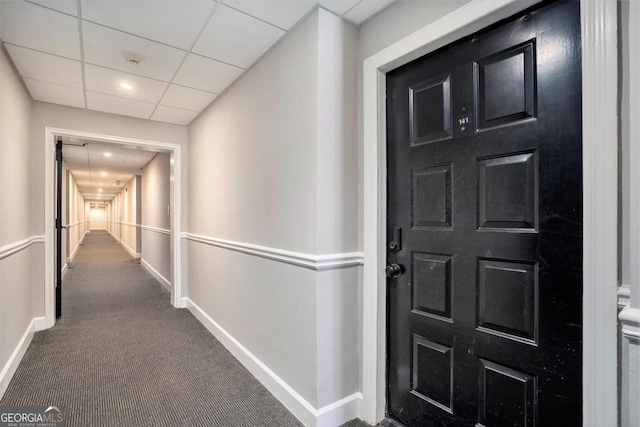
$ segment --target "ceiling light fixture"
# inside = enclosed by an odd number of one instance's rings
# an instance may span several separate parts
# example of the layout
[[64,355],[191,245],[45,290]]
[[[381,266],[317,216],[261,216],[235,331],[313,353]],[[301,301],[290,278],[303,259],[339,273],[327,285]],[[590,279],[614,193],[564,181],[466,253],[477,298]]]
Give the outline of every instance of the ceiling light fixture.
[[111,156],[112,158],[112,153],[110,152],[105,152],[103,153],[104,157],[110,158]]
[[119,85],[121,89],[129,91],[133,90],[134,87],[131,84],[127,83],[122,83]]
[[103,171],[100,173],[102,177],[106,177],[107,175],[108,174],[104,171]]
[[103,189],[99,188],[98,191],[99,192],[103,192]]

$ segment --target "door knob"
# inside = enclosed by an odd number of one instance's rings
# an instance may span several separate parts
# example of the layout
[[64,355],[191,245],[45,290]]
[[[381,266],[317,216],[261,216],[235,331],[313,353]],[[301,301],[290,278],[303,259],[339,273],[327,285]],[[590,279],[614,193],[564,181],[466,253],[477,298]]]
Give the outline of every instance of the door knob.
[[404,273],[405,270],[403,266],[395,263],[392,263],[385,268],[385,272],[387,277],[397,278]]

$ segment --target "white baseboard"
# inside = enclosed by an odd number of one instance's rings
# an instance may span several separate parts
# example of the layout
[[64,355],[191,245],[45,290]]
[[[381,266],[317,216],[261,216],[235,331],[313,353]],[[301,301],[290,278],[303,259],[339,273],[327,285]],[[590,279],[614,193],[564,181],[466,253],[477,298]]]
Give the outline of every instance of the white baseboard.
[[36,332],[44,330],[49,328],[46,323],[46,319],[43,315],[43,317],[37,317],[33,319],[34,321],[34,332]]
[[141,253],[137,253],[127,245],[124,241],[120,241],[120,243],[125,249],[130,254],[135,258],[141,258],[142,254]]
[[119,238],[109,230],[107,228],[107,232],[116,240],[117,244],[120,244],[121,243],[121,239]]
[[84,234],[78,241],[75,247],[72,251],[70,255],[67,260],[69,262],[71,262],[75,257],[80,246],[80,242],[81,244],[84,238]]
[[0,373],[0,399],[2,398],[8,387],[10,382],[14,375],[33,337],[34,332],[44,329],[45,323],[45,317],[39,317],[32,319],[18,344]]
[[155,269],[145,260],[141,258],[141,263],[149,273],[161,283],[166,289],[170,291],[171,289],[171,283]]
[[192,301],[186,297],[187,306],[192,313],[267,389],[295,416],[307,427],[336,427],[358,416],[360,403],[362,399],[362,393],[355,393],[338,401],[319,409],[316,409],[239,342]]

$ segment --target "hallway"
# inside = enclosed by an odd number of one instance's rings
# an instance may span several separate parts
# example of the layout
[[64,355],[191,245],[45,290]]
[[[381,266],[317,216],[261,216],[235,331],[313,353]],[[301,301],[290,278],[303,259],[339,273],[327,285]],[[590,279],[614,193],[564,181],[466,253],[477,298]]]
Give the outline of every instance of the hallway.
[[299,426],[299,422],[217,341],[187,309],[175,309],[169,303],[169,294],[141,265],[124,262],[130,257],[106,231],[93,231],[87,235],[75,259],[77,266],[66,273],[63,290],[63,314],[54,328],[36,333],[0,405],[56,405],[64,410],[67,426],[175,426],[179,425],[236,426]]

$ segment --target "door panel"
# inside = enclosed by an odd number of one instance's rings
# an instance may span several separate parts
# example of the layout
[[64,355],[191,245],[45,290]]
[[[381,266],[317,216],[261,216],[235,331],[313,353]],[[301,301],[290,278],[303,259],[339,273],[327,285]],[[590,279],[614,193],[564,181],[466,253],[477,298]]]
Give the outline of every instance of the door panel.
[[402,248],[389,247],[388,261],[405,267],[403,276],[389,279],[388,370],[388,409],[390,416],[408,425],[561,426],[581,425],[582,251],[581,77],[579,1],[559,1],[532,11],[428,55],[387,74],[388,210],[389,241],[401,228]]

